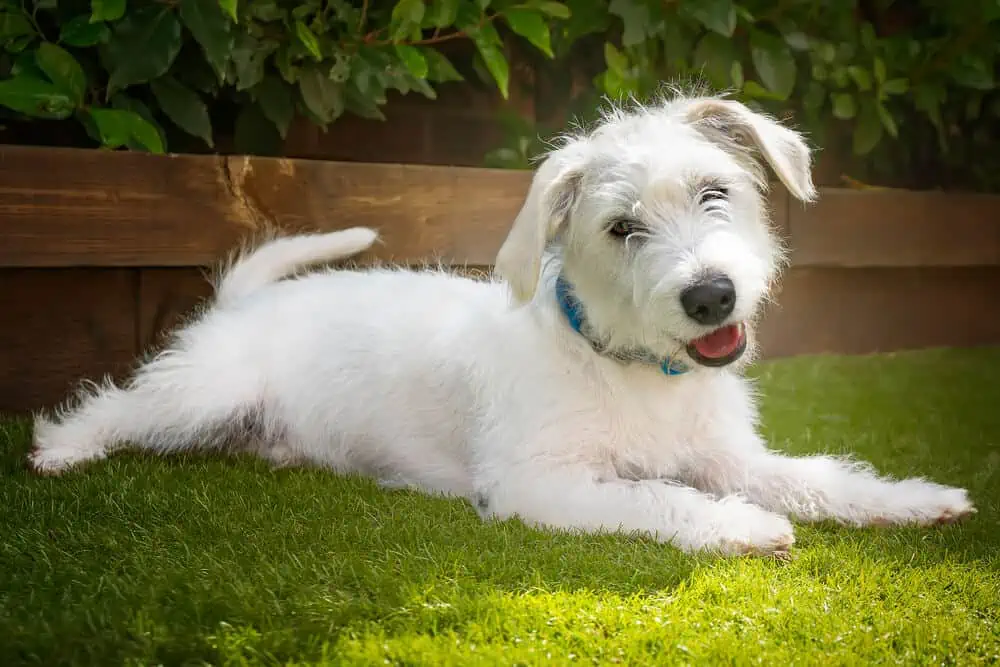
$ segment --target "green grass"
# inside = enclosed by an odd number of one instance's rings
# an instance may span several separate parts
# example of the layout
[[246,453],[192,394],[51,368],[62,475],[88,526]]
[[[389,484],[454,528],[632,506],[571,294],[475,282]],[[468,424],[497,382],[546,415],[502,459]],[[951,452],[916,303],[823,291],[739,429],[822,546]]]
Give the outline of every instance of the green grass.
[[934,529],[849,529],[825,525],[797,526],[796,559],[790,563],[685,556],[668,547],[626,537],[549,534],[511,522],[484,526],[466,504],[404,492],[381,492],[368,481],[303,470],[274,470],[248,459],[118,457],[60,479],[34,478],[23,469],[29,434],[24,424],[9,424],[0,435],[0,664],[386,664],[630,663],[635,664],[978,664],[1000,659],[1000,349],[911,353],[873,358],[813,358],[765,364],[756,369],[764,396],[764,427],[772,443],[791,452],[854,452],[894,475],[923,475],[969,488],[980,512],[965,524]]

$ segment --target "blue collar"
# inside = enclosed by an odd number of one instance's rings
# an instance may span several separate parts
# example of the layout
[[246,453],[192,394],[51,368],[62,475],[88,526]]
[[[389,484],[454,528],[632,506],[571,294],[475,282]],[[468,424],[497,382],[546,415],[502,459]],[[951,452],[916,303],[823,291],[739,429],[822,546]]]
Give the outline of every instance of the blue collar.
[[620,361],[642,361],[659,366],[665,375],[672,376],[684,374],[689,370],[682,362],[676,361],[669,357],[662,359],[647,350],[631,350],[620,352],[605,350],[593,339],[582,331],[586,322],[583,306],[573,294],[571,284],[560,274],[556,281],[556,294],[559,305],[570,325],[574,330],[588,340],[598,353],[614,357]]

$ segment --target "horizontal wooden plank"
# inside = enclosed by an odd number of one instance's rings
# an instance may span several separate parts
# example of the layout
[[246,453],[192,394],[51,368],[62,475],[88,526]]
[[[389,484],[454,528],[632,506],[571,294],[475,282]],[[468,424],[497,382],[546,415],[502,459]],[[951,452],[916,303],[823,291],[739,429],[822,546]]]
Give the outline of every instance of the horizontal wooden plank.
[[821,190],[819,201],[809,207],[792,202],[789,207],[789,229],[793,265],[823,267],[1000,266],[1000,196],[980,194],[882,190],[862,191],[831,188]]
[[988,267],[928,267],[848,269],[826,268],[792,268],[784,277],[775,303],[763,317],[759,331],[762,356],[782,357],[806,354],[863,354],[935,347],[964,347],[1000,344],[1000,311],[996,307],[996,288],[1000,283],[1000,266]]
[[0,304],[4,325],[0,327],[0,413],[20,413],[59,404],[86,378],[99,381],[105,373],[120,377],[130,369],[137,351],[136,332],[137,276],[133,269],[1,269],[0,274]]
[[[0,269],[0,306],[12,325],[0,329],[0,413],[21,413],[57,404],[81,378],[97,379],[108,372],[120,375],[130,367],[136,353],[144,351],[210,293],[198,269],[143,269],[137,282],[134,269]],[[1000,344],[1000,311],[995,308],[994,286],[1000,283],[1000,267],[966,267],[962,268],[881,268],[859,269],[792,268],[785,276],[776,303],[764,317],[759,331],[763,358],[823,353],[860,354],[944,346],[957,347]],[[38,304],[59,303],[59,308],[40,308]],[[934,303],[933,314],[926,306]]]
[[378,227],[384,238],[375,255],[382,259],[404,262],[435,260],[460,264],[490,264],[520,206],[530,180],[530,173],[510,170],[330,162],[286,159],[181,155],[163,156],[127,152],[0,146],[0,267],[99,266],[209,266],[250,232],[270,224],[289,230],[330,230],[359,225]]
[[139,280],[137,317],[138,321],[137,332],[140,351],[145,352],[164,342],[163,335],[172,330],[190,316],[212,296],[212,287],[203,269],[194,267],[170,267],[166,268],[146,268],[138,270]]
[[[338,229],[362,224],[380,229],[383,241],[370,257],[410,264],[433,260],[455,265],[490,265],[521,205],[531,180],[530,172],[479,168],[332,162],[286,159],[182,155],[160,156],[128,152],[0,146],[0,267],[60,267],[71,266],[170,267],[211,265],[242,239],[262,226],[275,225],[289,231]],[[776,227],[786,233],[787,196],[783,188],[775,188],[770,203]]]

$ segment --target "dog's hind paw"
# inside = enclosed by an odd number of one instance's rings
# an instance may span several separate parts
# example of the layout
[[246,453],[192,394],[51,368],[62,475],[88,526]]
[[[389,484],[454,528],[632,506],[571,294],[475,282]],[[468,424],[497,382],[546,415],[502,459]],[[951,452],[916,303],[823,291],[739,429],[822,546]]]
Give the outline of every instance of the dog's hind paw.
[[58,475],[80,464],[105,458],[106,452],[103,446],[88,445],[80,445],[71,438],[75,434],[67,430],[61,425],[42,419],[37,419],[34,426],[33,447],[28,457],[28,464],[33,472],[44,475]]
[[104,452],[96,453],[92,451],[71,447],[45,448],[36,446],[29,455],[28,462],[31,469],[36,473],[42,475],[59,475],[82,463],[104,458]]

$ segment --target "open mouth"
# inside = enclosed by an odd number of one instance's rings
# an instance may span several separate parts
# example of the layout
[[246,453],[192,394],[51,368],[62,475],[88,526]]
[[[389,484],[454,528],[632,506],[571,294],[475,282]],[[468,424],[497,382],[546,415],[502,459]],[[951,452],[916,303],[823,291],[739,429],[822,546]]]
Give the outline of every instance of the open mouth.
[[741,322],[720,328],[706,335],[691,341],[687,346],[686,351],[693,360],[703,366],[716,367],[726,366],[741,357],[746,349],[747,343],[745,328]]

